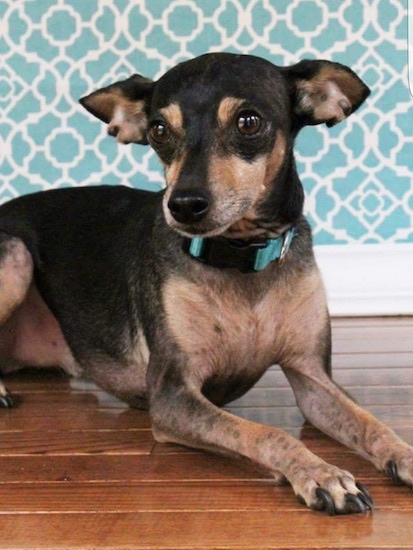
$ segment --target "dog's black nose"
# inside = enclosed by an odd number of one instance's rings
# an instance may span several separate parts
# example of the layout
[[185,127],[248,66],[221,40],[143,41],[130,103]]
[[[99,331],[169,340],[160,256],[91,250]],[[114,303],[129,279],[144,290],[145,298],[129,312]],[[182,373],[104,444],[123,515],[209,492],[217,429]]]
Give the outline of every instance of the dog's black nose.
[[171,196],[168,202],[168,207],[174,219],[180,223],[189,224],[197,222],[203,219],[206,215],[209,209],[209,200],[207,196],[199,192],[192,192],[184,191],[180,192],[176,191]]

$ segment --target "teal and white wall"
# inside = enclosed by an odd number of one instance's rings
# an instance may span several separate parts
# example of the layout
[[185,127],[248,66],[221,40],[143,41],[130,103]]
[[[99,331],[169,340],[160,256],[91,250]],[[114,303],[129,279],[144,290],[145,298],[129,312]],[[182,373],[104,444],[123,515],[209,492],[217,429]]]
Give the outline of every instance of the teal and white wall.
[[175,63],[204,52],[222,50],[260,55],[278,64],[291,64],[303,58],[325,58],[351,65],[373,90],[365,105],[347,121],[331,129],[321,127],[304,129],[298,141],[297,159],[307,195],[306,212],[312,224],[318,253],[329,290],[333,314],[413,313],[413,100],[408,89],[408,0],[0,0],[0,203],[21,194],[57,187],[104,183],[159,189],[163,180],[160,164],[148,148],[136,146],[120,146],[106,136],[104,127],[81,109],[76,100],[85,93],[136,72],[155,79]]

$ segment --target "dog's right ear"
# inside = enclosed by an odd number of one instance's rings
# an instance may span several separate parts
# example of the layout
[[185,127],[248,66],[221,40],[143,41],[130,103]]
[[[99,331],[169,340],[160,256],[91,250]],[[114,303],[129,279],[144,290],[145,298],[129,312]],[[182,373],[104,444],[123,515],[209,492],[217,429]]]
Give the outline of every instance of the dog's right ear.
[[98,90],[80,99],[80,103],[93,115],[108,124],[108,134],[116,138],[118,142],[125,144],[129,143],[148,144],[146,135],[147,127],[147,111],[154,87],[155,82],[136,73],[127,79]]
[[351,115],[365,100],[369,96],[370,91],[366,84],[348,67],[338,63],[322,60],[303,60],[295,65],[282,69],[290,85],[290,94],[292,98],[293,114],[297,130],[306,125],[313,125],[325,123],[329,128]]

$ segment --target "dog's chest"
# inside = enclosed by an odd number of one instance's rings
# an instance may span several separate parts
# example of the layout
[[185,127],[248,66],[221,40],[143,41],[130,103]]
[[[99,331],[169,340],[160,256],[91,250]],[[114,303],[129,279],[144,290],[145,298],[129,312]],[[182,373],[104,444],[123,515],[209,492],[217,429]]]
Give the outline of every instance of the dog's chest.
[[276,361],[282,349],[282,343],[279,337],[283,317],[285,313],[285,301],[277,291],[266,292],[260,298],[251,300],[251,293],[242,293],[238,286],[212,285],[205,286],[177,278],[171,278],[164,287],[164,304],[167,322],[167,328],[186,356],[188,362],[202,381],[212,377],[222,382],[241,378],[254,380],[259,377],[266,368]]

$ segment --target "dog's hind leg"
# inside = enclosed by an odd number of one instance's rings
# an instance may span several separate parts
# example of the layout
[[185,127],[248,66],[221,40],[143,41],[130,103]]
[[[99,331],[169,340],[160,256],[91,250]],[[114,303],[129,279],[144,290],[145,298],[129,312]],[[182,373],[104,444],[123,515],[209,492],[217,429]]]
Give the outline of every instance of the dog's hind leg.
[[[33,261],[29,252],[23,242],[19,239],[0,232],[0,376],[2,371],[1,361],[6,361],[9,352],[13,345],[13,332],[6,329],[4,326],[15,310],[23,303],[32,280],[33,270]],[[0,407],[11,407],[14,402],[0,379]]]

